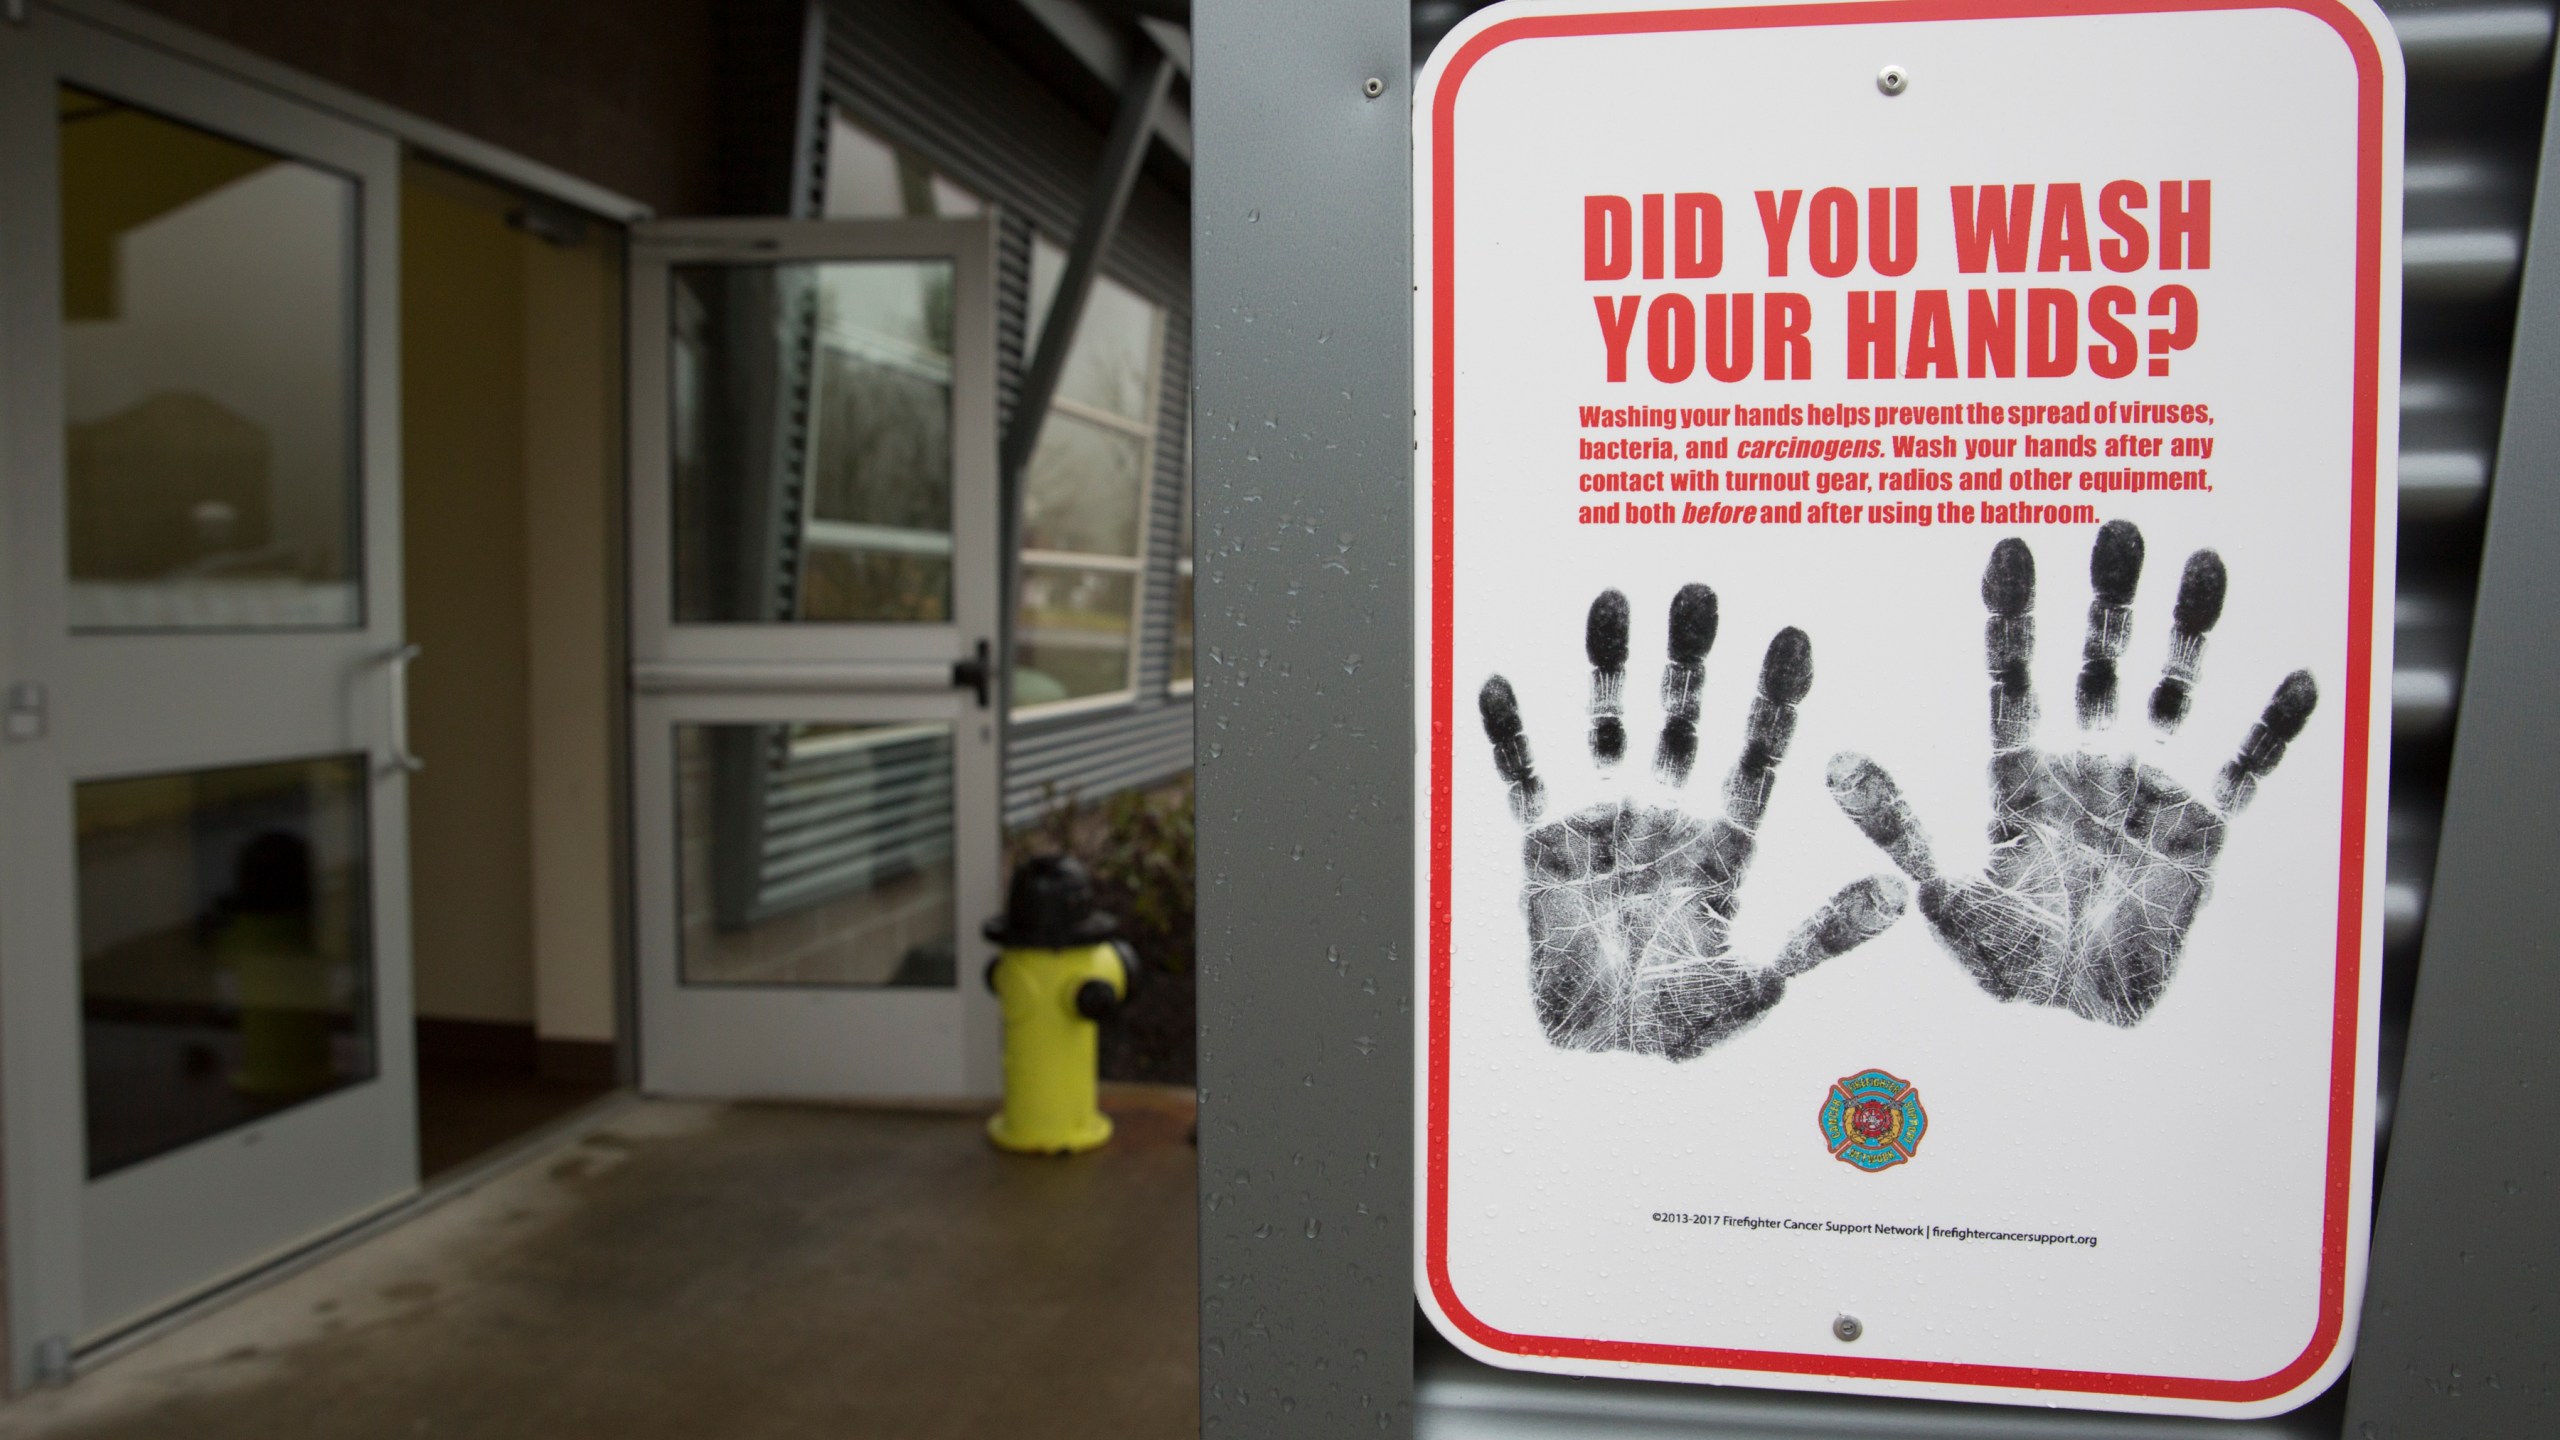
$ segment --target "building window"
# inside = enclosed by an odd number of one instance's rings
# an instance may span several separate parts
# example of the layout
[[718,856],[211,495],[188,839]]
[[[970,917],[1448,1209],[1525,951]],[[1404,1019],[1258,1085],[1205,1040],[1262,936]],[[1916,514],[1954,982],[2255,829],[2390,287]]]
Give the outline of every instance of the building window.
[[1181,515],[1174,568],[1168,677],[1168,692],[1178,695],[1189,694],[1194,685],[1194,569],[1193,484],[1189,434],[1186,426],[1186,444],[1181,486]]
[[852,219],[953,218],[978,215],[985,207],[978,196],[944,176],[912,152],[893,146],[837,115],[829,115],[825,186],[822,207],[825,218]]
[[[1072,340],[1057,389],[1024,476],[1021,518],[1021,594],[1015,634],[1013,696],[1016,713],[1054,713],[1127,701],[1135,695],[1149,537],[1148,516],[1163,349],[1164,309],[1108,277],[1097,277]],[[824,212],[830,218],[949,218],[981,214],[984,202],[918,156],[833,114],[829,117]],[[1169,688],[1179,694],[1191,685],[1189,498],[1185,489],[1182,552],[1177,556]],[[1065,250],[1035,236],[1023,364],[1030,362],[1065,267]],[[810,538],[821,549],[829,534],[852,527],[835,526]]]
[[[1163,309],[1108,278],[1096,277],[1023,480],[1021,593],[1015,640],[1014,702],[1018,713],[1053,707],[1097,705],[1133,696],[1162,347]],[[1037,353],[1040,332],[1065,267],[1065,253],[1047,240],[1034,240],[1027,356]]]

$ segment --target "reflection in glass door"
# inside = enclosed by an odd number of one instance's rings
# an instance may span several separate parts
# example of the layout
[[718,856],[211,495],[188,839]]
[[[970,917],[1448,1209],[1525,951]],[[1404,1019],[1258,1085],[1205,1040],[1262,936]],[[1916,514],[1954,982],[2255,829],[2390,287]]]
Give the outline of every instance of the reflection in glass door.
[[678,623],[949,623],[952,619],[952,265],[941,260],[789,265],[681,265],[670,276],[671,431],[675,526],[674,613]]
[[946,222],[690,222],[643,228],[632,268],[634,749],[643,1085],[655,1091],[695,1095],[950,1096],[986,1093],[996,1081],[994,1004],[975,980],[990,949],[976,931],[998,902],[997,731],[983,659],[996,629],[992,228],[984,219]]
[[856,985],[950,989],[956,982],[959,925],[955,844],[954,727],[950,722],[915,723],[680,724],[675,727],[679,980],[684,985]]
[[57,87],[70,626],[75,631],[349,627],[361,623],[355,463],[357,184],[353,179],[72,85]]
[[14,1375],[28,1380],[38,1352],[77,1351],[413,1191],[415,1123],[408,1016],[405,771],[400,766],[395,260],[396,147],[386,138],[42,10],[0,33],[0,396],[7,551],[0,558],[0,677],[11,706],[0,770],[0,1086],[5,1086],[9,1330]]
[[367,781],[363,756],[339,757],[87,782],[75,787],[86,1161],[93,1180],[376,1075],[365,820]]

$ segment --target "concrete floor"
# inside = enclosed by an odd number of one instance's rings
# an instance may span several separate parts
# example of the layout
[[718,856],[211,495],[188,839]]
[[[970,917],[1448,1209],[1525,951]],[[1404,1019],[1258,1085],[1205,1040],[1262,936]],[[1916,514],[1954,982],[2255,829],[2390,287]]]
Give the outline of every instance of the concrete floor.
[[552,1124],[610,1094],[614,1087],[545,1080],[529,1074],[439,1073],[421,1067],[418,1077],[420,1175],[429,1184],[482,1160],[519,1139]]
[[441,1435],[483,1440],[934,1437],[1196,1437],[1196,1189],[1187,1092],[1116,1086],[1106,1100],[1121,1133],[1102,1153],[1052,1161],[1001,1156],[983,1141],[977,1116],[809,1107],[638,1103],[579,1139],[363,1244],[88,1371],[70,1385],[0,1406],[0,1440],[320,1440]]

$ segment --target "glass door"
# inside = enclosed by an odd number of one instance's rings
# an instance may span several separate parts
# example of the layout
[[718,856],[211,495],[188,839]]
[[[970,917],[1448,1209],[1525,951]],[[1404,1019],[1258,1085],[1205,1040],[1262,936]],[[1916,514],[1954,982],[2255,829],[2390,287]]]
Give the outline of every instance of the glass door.
[[18,1380],[55,1369],[76,1351],[415,1190],[415,1122],[409,1034],[396,404],[396,152],[386,137],[41,10],[0,32],[0,699],[0,1101],[5,1101],[8,1326]]
[[639,227],[631,260],[634,829],[637,847],[641,1078],[653,1093],[732,1096],[913,1097],[990,1094],[998,1082],[996,1006],[979,981],[989,948],[977,927],[998,909],[998,739],[990,655],[998,618],[993,222],[983,219],[906,222],[688,222]]

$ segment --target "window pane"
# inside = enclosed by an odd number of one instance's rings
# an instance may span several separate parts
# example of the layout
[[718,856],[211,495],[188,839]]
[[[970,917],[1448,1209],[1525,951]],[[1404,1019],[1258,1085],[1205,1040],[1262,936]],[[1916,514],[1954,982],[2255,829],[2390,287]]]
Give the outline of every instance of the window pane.
[[956,983],[956,906],[953,867],[953,742],[950,724],[805,724],[677,725],[681,983],[689,985],[790,985],[950,987]]
[[1014,702],[1017,709],[1056,701],[1124,691],[1130,689],[1135,576],[1127,573],[1028,563],[1022,571],[1022,607],[1016,632]]
[[1191,449],[1186,435],[1181,516],[1175,559],[1176,578],[1174,592],[1169,662],[1169,682],[1179,685],[1194,680],[1194,483],[1191,471]]
[[[944,622],[951,615],[951,267],[947,261],[677,266],[670,295],[676,620],[687,623]],[[806,383],[812,399],[806,408],[782,402]]]
[[85,782],[75,788],[87,1172],[98,1177],[375,1075],[364,756],[346,756],[191,773]]
[[944,480],[951,470],[947,376],[938,378],[884,363],[832,344],[821,347],[811,463],[814,509],[818,519],[948,536],[951,494]]
[[1027,549],[1132,557],[1140,553],[1139,518],[1149,446],[1145,440],[1070,414],[1053,413],[1043,428],[1025,479],[1022,520],[1022,546]]
[[1169,682],[1179,685],[1194,680],[1194,624],[1193,617],[1194,577],[1187,569],[1177,574],[1174,586],[1172,625],[1169,661]]
[[937,174],[931,180],[930,190],[934,201],[936,215],[942,218],[959,218],[978,215],[983,207],[974,193],[955,182]]
[[70,625],[77,631],[350,627],[361,624],[356,263],[358,186],[349,178],[277,156],[68,87],[59,92]]
[[901,620],[936,622],[950,618],[951,579],[949,383],[829,345],[822,347],[811,459],[813,515],[805,529],[798,617],[803,620]]
[[[1059,381],[1059,398],[1115,413],[1140,424],[1149,421],[1158,373],[1160,308],[1107,276],[1096,276]],[[1065,252],[1044,240],[1035,240],[1026,354],[1035,352],[1065,266]]]
[[983,206],[973,193],[937,173],[913,153],[895,147],[838,116],[830,116],[826,180],[822,208],[827,218],[953,218],[979,214]]
[[799,619],[806,621],[865,622],[941,622],[949,619],[950,561],[947,555],[900,554],[856,545],[822,545],[813,537],[801,580]]
[[830,343],[948,384],[952,343],[952,266],[946,261],[833,262],[794,268],[814,272],[820,288],[822,334]]

